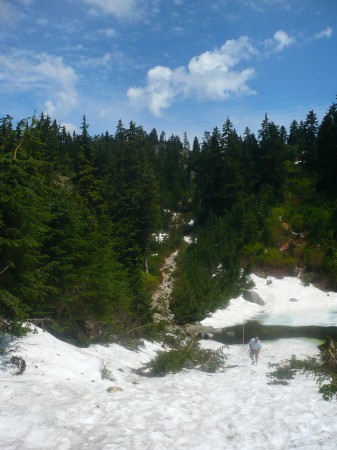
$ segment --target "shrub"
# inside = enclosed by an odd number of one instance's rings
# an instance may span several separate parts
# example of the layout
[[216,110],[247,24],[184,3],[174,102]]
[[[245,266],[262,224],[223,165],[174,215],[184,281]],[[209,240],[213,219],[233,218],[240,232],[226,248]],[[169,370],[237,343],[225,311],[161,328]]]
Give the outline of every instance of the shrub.
[[165,351],[159,352],[156,358],[149,362],[138,371],[141,375],[162,377],[169,373],[177,373],[184,369],[196,369],[201,371],[213,373],[220,369],[224,364],[226,357],[224,351],[225,345],[216,351],[203,349],[200,348],[198,341],[192,339],[188,344],[179,346],[178,348]]
[[303,253],[304,261],[306,266],[308,270],[315,271],[319,271],[325,259],[325,252],[323,248],[319,246],[306,246],[306,247]]
[[325,344],[322,346],[320,355],[317,357],[311,357],[304,360],[299,360],[293,355],[289,362],[281,364],[273,364],[269,365],[277,367],[276,371],[270,373],[269,376],[278,380],[291,379],[298,370],[304,373],[315,375],[319,387],[319,391],[325,400],[330,400],[334,397],[337,397],[337,342],[329,338],[328,338]]
[[151,292],[155,290],[160,283],[160,276],[158,275],[155,276],[149,273],[143,272],[142,271],[141,277],[142,275],[142,279],[143,285],[145,290]]
[[268,384],[280,384],[285,385],[289,383],[285,380],[288,380],[293,379],[296,372],[293,368],[292,368],[290,363],[285,363],[281,364],[269,364],[269,367],[276,367],[276,370],[268,374],[268,377],[274,379]]

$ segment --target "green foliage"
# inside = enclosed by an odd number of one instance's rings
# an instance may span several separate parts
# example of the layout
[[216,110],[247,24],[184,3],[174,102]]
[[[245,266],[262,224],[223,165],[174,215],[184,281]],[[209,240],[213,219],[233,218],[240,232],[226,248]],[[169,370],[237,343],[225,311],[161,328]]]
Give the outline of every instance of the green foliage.
[[259,151],[257,155],[257,164],[259,172],[259,184],[261,188],[264,185],[269,185],[277,197],[281,196],[286,174],[286,166],[285,164],[287,156],[286,146],[279,127],[269,120],[266,114],[259,131]]
[[217,307],[225,305],[230,298],[239,295],[240,291],[247,283],[247,273],[241,271],[238,252],[233,231],[230,226],[229,217],[218,218],[214,215],[205,226],[196,230],[197,239],[195,243],[190,245],[186,251],[178,259],[178,267],[175,277],[175,283],[171,307],[176,319],[181,323],[200,320],[210,311],[214,311]]
[[45,283],[47,276],[44,266],[46,259],[46,254],[44,250],[44,241],[48,231],[48,224],[51,218],[51,214],[49,202],[49,177],[46,173],[46,165],[31,159],[18,160],[7,156],[0,156],[0,251],[2,263],[8,268],[2,272],[0,280],[0,287],[6,290],[23,303],[32,307],[38,304],[46,293],[46,287]]
[[168,140],[163,139],[155,146],[156,156],[154,159],[155,167],[160,185],[160,195],[161,207],[176,210],[179,202],[189,188],[190,182],[188,172],[186,169],[188,160],[188,150],[183,148],[184,147],[178,136],[172,136]]
[[268,239],[265,240],[265,244],[268,246],[272,246],[276,248],[280,248],[282,244],[289,236],[290,232],[284,228],[281,221],[285,210],[281,207],[271,208],[271,214],[266,220],[266,228],[268,231]]
[[294,378],[296,371],[292,366],[290,363],[272,364],[271,363],[267,366],[272,367],[276,367],[276,370],[273,371],[268,373],[268,377],[273,379],[272,380],[269,384],[280,384],[285,385],[289,383],[285,380],[290,380]]
[[257,255],[252,259],[252,264],[256,263],[258,266],[267,268],[268,267],[272,269],[282,269],[288,271],[289,273],[293,273],[296,266],[296,259],[293,257],[287,256],[279,250],[272,247],[268,247],[263,249],[263,251]]
[[[323,279],[330,288],[337,288],[337,249],[336,158],[337,108],[333,103],[319,125],[313,110],[299,123],[292,121],[288,138],[284,126],[277,126],[265,116],[257,138],[247,127],[242,139],[236,132],[229,118],[211,133],[205,132],[202,144],[195,138],[192,151],[185,133],[182,143],[178,136],[167,138],[153,129],[149,135],[132,121],[127,128],[119,121],[114,135],[90,136],[88,123],[83,116],[80,135],[72,135],[44,114],[20,121],[15,125],[9,115],[0,120],[0,315],[16,324],[28,317],[48,317],[56,320],[55,331],[74,337],[79,329],[84,341],[90,336],[110,336],[130,329],[136,337],[143,332],[151,336],[158,331],[152,321],[151,294],[160,280],[160,269],[166,255],[180,248],[172,302],[173,311],[179,323],[198,320],[240,293],[249,282],[249,267],[275,268],[291,273],[297,265],[313,273],[311,279]],[[192,204],[195,223],[192,229],[171,226],[171,216],[165,209],[182,210],[188,223]],[[169,240],[157,243],[152,235],[160,229],[169,232]],[[181,242],[183,230],[193,235],[194,243],[190,245]]]
[[327,194],[331,199],[335,198],[337,191],[337,184],[335,175],[337,166],[337,104],[333,103],[324,117],[321,124],[318,129],[316,142],[315,140],[316,160],[313,169],[318,176],[318,185],[319,189]]
[[70,319],[63,319],[61,320],[54,320],[50,323],[46,325],[46,330],[51,334],[61,340],[80,347],[88,347],[90,344],[90,340],[88,336],[84,327],[80,323]]
[[144,287],[145,290],[150,292],[150,293],[154,291],[156,287],[160,284],[161,280],[159,275],[155,276],[150,273],[142,272],[142,279]]
[[116,330],[120,321],[130,328],[152,323],[148,285],[141,277],[144,254],[151,231],[156,229],[158,221],[159,201],[158,183],[145,132],[131,124],[129,130],[123,129],[117,139],[106,136],[93,140],[88,133],[88,126],[84,117],[81,135],[72,138],[42,114],[40,119],[22,120],[14,131],[10,117],[1,120],[0,137],[0,250],[2,265],[0,269],[0,313],[11,320],[19,320],[25,317],[51,317],[56,320],[51,326],[56,333],[63,334],[76,341],[86,341],[88,332],[85,322],[97,322]]
[[216,351],[211,350],[201,349],[197,340],[192,340],[185,345],[182,345],[177,348],[166,351],[159,352],[156,358],[144,366],[139,372],[141,374],[153,377],[162,377],[170,373],[176,373],[181,371],[184,369],[194,369],[206,372],[214,373],[224,366],[226,358],[223,347]]
[[5,290],[1,289],[0,292],[0,317],[4,317],[8,320],[13,324],[16,322],[23,321],[27,318],[27,314],[28,310],[27,306],[9,292]]
[[322,267],[327,275],[329,281],[329,285],[336,289],[337,287],[337,252],[334,248],[333,250],[329,251],[328,256],[324,257],[320,261]]
[[311,374],[316,377],[317,382],[319,386],[319,391],[325,400],[332,400],[334,397],[337,398],[337,342],[329,338],[321,349],[319,357],[311,357],[304,360],[299,360],[293,355],[290,361],[279,364],[273,364],[269,365],[278,367],[275,371],[270,373],[269,376],[278,380],[287,380],[292,379],[297,371],[300,371],[304,373]]

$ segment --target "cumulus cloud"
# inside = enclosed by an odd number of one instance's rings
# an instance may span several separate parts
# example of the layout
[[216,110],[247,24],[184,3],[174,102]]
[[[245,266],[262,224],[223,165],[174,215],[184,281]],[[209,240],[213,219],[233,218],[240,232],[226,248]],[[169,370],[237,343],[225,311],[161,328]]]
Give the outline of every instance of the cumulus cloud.
[[279,52],[283,50],[296,42],[294,38],[289,36],[289,34],[282,30],[278,30],[278,31],[274,33],[273,38],[267,39],[264,43],[267,50],[267,53]]
[[132,87],[128,89],[127,94],[131,103],[137,107],[147,107],[154,115],[159,116],[162,110],[169,107],[176,97],[196,97],[202,100],[224,100],[233,95],[246,95],[255,93],[246,83],[254,76],[255,70],[249,67],[239,69],[239,63],[258,53],[246,37],[241,37],[237,40],[229,40],[224,43],[221,48],[206,52],[191,59],[187,66],[183,66],[176,69],[160,66],[155,67],[149,70],[147,76],[147,85],[143,87]]
[[276,43],[276,47],[275,49],[276,51],[280,51],[287,47],[291,45],[295,42],[295,39],[291,37],[285,32],[282,30],[278,30],[274,35],[274,39]]
[[313,38],[317,40],[326,38],[330,38],[332,35],[332,28],[328,27],[326,29],[314,34],[313,37]]
[[0,55],[0,91],[7,92],[11,91],[22,92],[38,92],[46,97],[44,102],[45,112],[52,116],[57,112],[68,113],[78,105],[78,94],[76,88],[78,78],[75,72],[71,66],[65,65],[61,57],[54,56],[46,54],[14,54],[9,55]]
[[282,30],[278,30],[273,36],[273,38],[268,39],[264,41],[264,44],[267,50],[267,53],[279,52],[283,50],[291,45],[295,43],[295,38],[289,36],[289,34]]

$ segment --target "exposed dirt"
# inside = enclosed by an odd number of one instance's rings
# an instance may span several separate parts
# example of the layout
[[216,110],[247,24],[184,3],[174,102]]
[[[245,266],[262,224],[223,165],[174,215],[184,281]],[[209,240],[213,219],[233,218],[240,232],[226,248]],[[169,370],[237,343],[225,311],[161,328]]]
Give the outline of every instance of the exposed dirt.
[[152,299],[152,304],[155,312],[153,317],[155,323],[162,322],[166,322],[170,329],[175,328],[174,320],[174,316],[169,307],[170,303],[170,299],[172,294],[174,281],[173,274],[175,271],[177,266],[176,261],[178,254],[178,250],[176,250],[166,258],[164,265],[161,269],[162,275],[162,281],[158,288],[153,294]]

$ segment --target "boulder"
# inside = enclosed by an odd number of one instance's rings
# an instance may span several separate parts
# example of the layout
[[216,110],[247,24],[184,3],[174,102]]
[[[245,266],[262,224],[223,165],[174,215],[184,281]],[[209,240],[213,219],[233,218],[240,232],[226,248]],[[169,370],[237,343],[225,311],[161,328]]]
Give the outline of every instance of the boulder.
[[298,300],[294,298],[290,298],[289,301],[290,302],[297,302]]
[[253,291],[247,291],[243,293],[243,297],[246,301],[257,304],[262,306],[266,304],[265,303],[257,292]]
[[124,390],[120,387],[116,386],[109,386],[111,387],[107,388],[107,392],[109,393],[113,393],[121,391],[122,391]]

